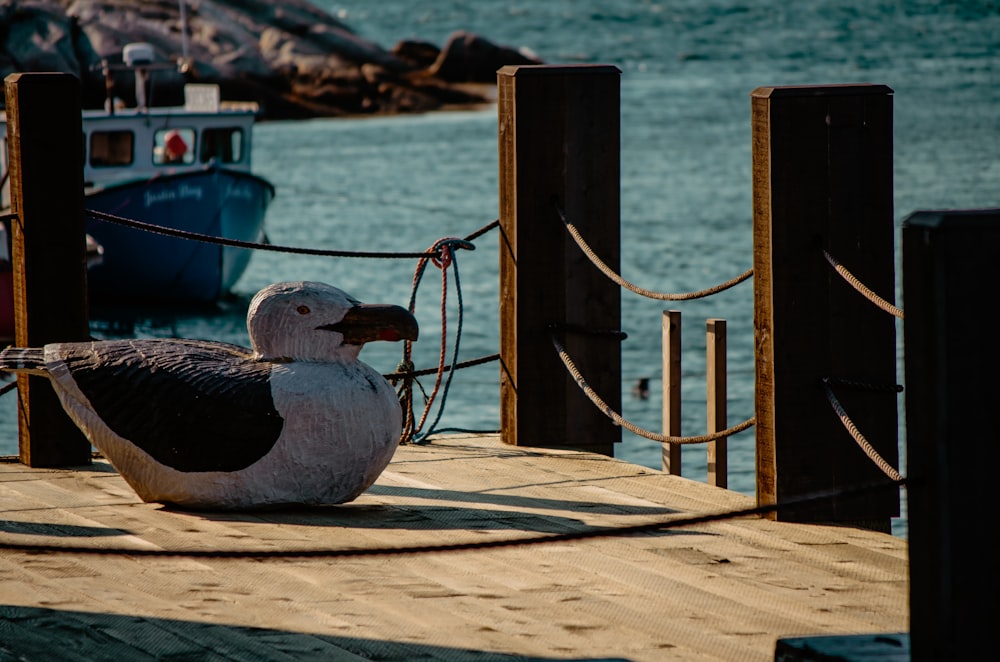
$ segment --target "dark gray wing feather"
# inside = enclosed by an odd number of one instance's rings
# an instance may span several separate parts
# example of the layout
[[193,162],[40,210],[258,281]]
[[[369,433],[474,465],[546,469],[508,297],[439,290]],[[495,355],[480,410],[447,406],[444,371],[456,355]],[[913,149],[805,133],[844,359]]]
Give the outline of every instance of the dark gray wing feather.
[[269,380],[271,364],[255,360],[249,350],[233,345],[200,341],[154,339],[109,341],[63,345],[62,357],[76,383],[111,430],[138,446],[164,465],[186,472],[240,470],[252,464],[272,449],[280,434],[283,422],[272,401]]

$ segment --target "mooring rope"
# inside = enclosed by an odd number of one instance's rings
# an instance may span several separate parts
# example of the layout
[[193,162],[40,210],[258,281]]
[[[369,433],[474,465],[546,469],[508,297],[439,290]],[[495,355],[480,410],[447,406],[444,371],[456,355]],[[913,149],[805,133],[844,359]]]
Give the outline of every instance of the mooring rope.
[[[447,288],[446,270],[448,266],[447,262],[450,262],[454,276],[458,313],[455,338],[450,369],[445,381],[436,415],[429,428],[416,439],[417,443],[424,443],[433,432],[442,417],[457,363],[463,328],[464,314],[464,303],[458,266],[457,257],[452,251],[442,251],[442,265],[438,265],[442,272],[442,351],[445,345],[445,292]],[[442,359],[439,363],[439,373],[438,380],[447,367],[444,363],[442,353]],[[447,261],[443,257],[447,257]]]
[[[353,251],[284,246],[231,239],[156,225],[103,212],[87,209],[84,213],[96,219],[158,234],[225,246],[275,252],[329,257],[390,259],[403,258],[440,258],[439,253]],[[495,220],[468,236],[475,239],[498,226],[500,221]],[[466,238],[465,242],[471,242],[471,238]]]
[[495,219],[495,220],[485,225],[478,230],[463,238],[466,242],[471,242],[490,231],[499,227],[500,223],[499,219]]
[[824,249],[823,254],[829,265],[850,285],[872,303],[884,311],[898,318],[903,319],[904,315],[903,310],[897,307],[881,297],[866,286],[827,251]]
[[707,297],[728,289],[750,278],[753,274],[753,268],[749,269],[735,278],[713,287],[698,291],[686,293],[667,293],[657,292],[640,287],[623,278],[602,261],[585,241],[573,223],[568,221],[563,211],[559,205],[555,204],[556,210],[565,227],[578,246],[596,267],[606,276],[618,285],[627,289],[634,293],[651,299],[665,301],[674,301],[689,300]]
[[[411,313],[415,312],[417,292],[429,261],[442,271],[441,292],[441,314],[442,324],[440,352],[435,384],[429,397],[425,392],[425,404],[419,422],[414,415],[412,387],[416,379],[412,369],[412,343],[404,340],[403,355],[396,373],[403,373],[402,384],[398,393],[405,417],[399,443],[406,443],[426,437],[440,419],[446,398],[457,364],[458,351],[461,337],[464,303],[462,299],[455,248],[476,249],[469,240],[454,238],[446,238],[436,241],[428,255],[433,257],[421,257],[415,270],[408,307]],[[447,271],[450,266],[455,272],[459,314],[458,327],[451,365],[435,421],[425,435],[419,435],[439,391],[446,368],[447,338],[447,292],[448,286]]]
[[295,550],[208,550],[204,549],[182,550],[139,548],[93,547],[78,545],[54,545],[0,541],[0,550],[33,553],[56,553],[105,556],[175,557],[211,559],[252,559],[347,558],[408,555],[486,550],[565,542],[571,542],[666,531],[716,522],[771,514],[787,508],[801,506],[847,496],[856,496],[906,485],[906,478],[889,482],[881,481],[824,490],[786,499],[780,502],[720,512],[661,520],[631,525],[594,527],[587,530],[510,539],[490,540],[375,548],[315,548]]
[[734,435],[747,429],[755,424],[755,418],[753,417],[737,425],[718,432],[697,436],[686,437],[665,435],[649,431],[634,425],[625,419],[608,405],[601,398],[588,384],[556,337],[554,333],[550,333],[551,342],[567,370],[579,386],[596,407],[616,424],[636,434],[651,440],[663,443],[680,444],[694,444],[711,442]]
[[[850,418],[833,392],[831,385],[835,380],[828,378],[823,378],[822,383],[827,399],[849,433],[862,450],[879,468],[885,475],[894,481],[901,481],[902,477],[874,448],[861,433]],[[873,388],[869,390],[877,390]]]
[[[499,360],[501,354],[495,353],[477,358],[459,362],[453,365],[446,365],[444,368],[445,371],[457,370],[475,366]],[[384,378],[391,381],[398,380],[408,377],[417,377],[435,374],[439,368],[428,368],[419,370],[398,370],[392,373],[384,374]]]

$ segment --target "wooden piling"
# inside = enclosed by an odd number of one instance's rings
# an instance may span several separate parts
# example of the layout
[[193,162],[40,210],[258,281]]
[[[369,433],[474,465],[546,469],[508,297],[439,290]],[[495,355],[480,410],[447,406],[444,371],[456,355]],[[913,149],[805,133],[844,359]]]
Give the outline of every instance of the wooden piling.
[[[662,322],[662,426],[663,434],[669,436],[681,436],[681,382],[682,374],[681,311],[677,310],[663,311]],[[682,475],[682,444],[663,443],[662,450],[662,470],[675,475]]]
[[[756,381],[757,495],[760,504],[880,479],[881,472],[856,445],[832,411],[820,383],[824,377],[852,379],[885,386],[896,384],[895,319],[862,297],[836,274],[824,260],[824,248],[877,294],[891,301],[894,293],[892,151],[892,89],[868,84],[820,87],[766,87],[752,92]],[[898,495],[892,491],[861,497],[840,497],[777,513],[778,520],[851,522],[887,531],[891,517],[899,514]],[[860,430],[889,463],[898,467],[896,395],[888,391],[875,393],[844,390],[837,395]]]
[[516,445],[574,447],[611,455],[621,430],[589,401],[559,361],[549,337],[552,326],[561,336],[568,353],[589,383],[611,408],[621,411],[621,352],[618,337],[591,333],[620,329],[620,288],[595,268],[565,230],[558,212],[560,208],[609,267],[619,270],[620,104],[620,69],[601,65],[543,66],[506,66],[498,71],[499,190],[501,231],[500,276],[501,429],[503,442]]
[[[725,320],[713,318],[706,321],[706,364],[707,434],[715,433],[727,429],[727,370],[726,351],[727,345]],[[707,443],[707,482],[711,485],[724,488],[728,488],[728,471],[727,438]]]
[[[15,343],[23,347],[38,347],[50,342],[87,340],[89,336],[87,302],[85,236],[83,210],[83,145],[79,80],[70,75],[53,73],[20,73],[7,76],[5,86],[10,174],[11,210],[18,218],[11,223],[15,316]],[[90,444],[64,412],[48,380],[41,376],[18,376],[19,406],[19,454],[22,463],[36,467],[83,464],[91,462]]]
[[976,475],[971,464],[993,472],[1000,464],[1000,435],[996,419],[1000,402],[1000,350],[982,324],[973,323],[992,303],[990,295],[1000,289],[1000,275],[996,268],[997,247],[1000,243],[1000,209],[917,213],[907,217],[902,230],[906,408],[908,496],[908,529],[910,560],[910,631],[912,660],[966,660],[995,658],[995,619],[1000,610],[1000,571],[995,560],[995,494],[991,479]]

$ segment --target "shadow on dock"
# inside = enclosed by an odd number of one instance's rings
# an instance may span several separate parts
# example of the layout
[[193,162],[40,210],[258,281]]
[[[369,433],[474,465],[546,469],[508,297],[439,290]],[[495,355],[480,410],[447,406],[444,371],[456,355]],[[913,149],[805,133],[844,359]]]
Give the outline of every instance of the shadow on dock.
[[[5,624],[6,635],[0,643],[0,659],[127,659],[132,660],[195,659],[205,660],[308,659],[377,659],[385,661],[438,660],[466,660],[479,662],[517,660],[559,660],[573,662],[564,658],[534,657],[491,651],[445,647],[426,644],[308,633],[181,620],[7,605],[0,607],[0,618]],[[573,658],[580,661],[626,662],[625,658]]]

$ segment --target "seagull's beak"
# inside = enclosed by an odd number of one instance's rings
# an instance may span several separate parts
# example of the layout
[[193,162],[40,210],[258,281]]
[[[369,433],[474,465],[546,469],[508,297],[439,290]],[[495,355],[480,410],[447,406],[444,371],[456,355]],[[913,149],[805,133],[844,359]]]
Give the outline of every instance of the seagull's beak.
[[370,304],[361,304],[351,308],[339,323],[320,326],[319,329],[334,331],[342,334],[344,338],[343,343],[349,345],[362,345],[368,342],[381,340],[385,341],[416,340],[419,334],[418,323],[412,314],[405,308],[394,305]]

